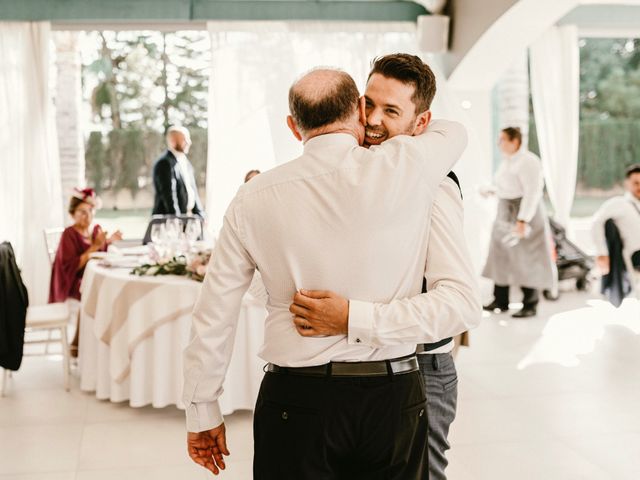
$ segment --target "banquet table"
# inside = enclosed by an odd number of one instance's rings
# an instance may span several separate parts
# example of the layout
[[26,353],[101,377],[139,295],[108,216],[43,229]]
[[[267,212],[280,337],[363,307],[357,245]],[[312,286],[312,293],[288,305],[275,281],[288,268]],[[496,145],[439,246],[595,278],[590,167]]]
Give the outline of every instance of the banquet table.
[[[137,407],[148,405],[159,408],[171,405],[184,408],[181,396],[183,381],[183,350],[188,342],[192,310],[202,284],[186,277],[174,276],[142,276],[132,275],[129,268],[106,268],[93,259],[87,264],[82,283],[79,362],[82,391],[95,392],[97,398],[118,402],[128,401],[130,406]],[[247,293],[243,299],[239,316],[233,354],[219,403],[224,415],[240,409],[253,409],[262,377],[264,362],[257,356],[264,334],[264,323],[267,313],[263,301]]]

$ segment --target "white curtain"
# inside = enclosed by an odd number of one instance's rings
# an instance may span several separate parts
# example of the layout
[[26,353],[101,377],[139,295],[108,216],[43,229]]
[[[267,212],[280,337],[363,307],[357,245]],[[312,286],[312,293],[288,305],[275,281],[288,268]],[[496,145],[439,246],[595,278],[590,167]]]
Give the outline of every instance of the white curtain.
[[50,267],[44,242],[43,229],[63,225],[58,148],[53,109],[49,85],[50,57],[50,23],[0,23],[0,124],[0,230],[0,241],[10,241],[14,248],[24,281],[29,291],[31,304],[47,303]]
[[543,167],[547,190],[555,212],[555,217],[564,227],[568,226],[571,208],[574,200],[578,158],[579,128],[579,52],[577,27],[572,25],[553,27],[530,47],[530,67],[532,98]]
[[[415,25],[411,23],[389,23],[271,22],[210,22],[208,26],[212,41],[212,63],[209,104],[209,147],[207,175],[207,213],[209,222],[215,230],[220,226],[224,212],[242,182],[246,172],[255,168],[265,170],[294,158],[302,152],[302,145],[296,141],[286,126],[288,111],[288,90],[293,81],[307,70],[320,65],[340,67],[353,76],[362,93],[373,57],[402,51],[419,55]],[[434,118],[446,118],[464,122],[469,132],[469,147],[454,170],[460,178],[465,195],[465,217],[468,242],[479,271],[486,247],[478,238],[478,233],[489,229],[491,213],[482,210],[481,202],[477,202],[476,185],[489,183],[490,177],[482,173],[482,162],[478,161],[479,144],[471,123],[458,98],[447,86],[447,79],[442,73],[442,56],[423,55],[423,59],[431,66],[437,76],[437,93],[432,107]]]
[[353,76],[359,87],[363,89],[372,59],[377,56],[395,52],[417,53],[415,25],[411,23],[387,23],[382,24],[313,22],[210,22],[208,26],[212,43],[212,58],[209,103],[209,140],[207,178],[207,213],[209,224],[215,229],[219,228],[225,210],[244,178],[245,173],[252,169],[264,170],[297,157],[302,152],[302,146],[291,134],[286,124],[288,112],[288,89],[295,79],[311,68],[322,65],[342,68]]

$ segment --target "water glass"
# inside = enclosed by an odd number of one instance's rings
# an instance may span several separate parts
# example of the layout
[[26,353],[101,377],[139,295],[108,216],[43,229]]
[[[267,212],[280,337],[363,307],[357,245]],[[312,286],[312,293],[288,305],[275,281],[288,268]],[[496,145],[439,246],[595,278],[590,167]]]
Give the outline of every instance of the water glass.
[[158,245],[164,242],[166,234],[166,228],[164,223],[156,223],[151,225],[151,237],[150,235],[151,240],[154,244]]
[[180,238],[182,231],[182,221],[178,218],[168,218],[165,223],[166,223],[166,234],[167,238],[171,241],[177,240]]
[[194,244],[201,236],[202,232],[201,222],[197,219],[188,219],[186,225],[185,233],[186,237],[190,244]]

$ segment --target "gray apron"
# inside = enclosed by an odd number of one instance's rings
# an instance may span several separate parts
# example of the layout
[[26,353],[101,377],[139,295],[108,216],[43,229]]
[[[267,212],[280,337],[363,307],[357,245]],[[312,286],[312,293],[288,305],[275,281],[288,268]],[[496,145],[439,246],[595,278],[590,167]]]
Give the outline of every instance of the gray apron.
[[499,200],[497,215],[493,226],[488,256],[482,276],[493,280],[495,284],[503,286],[511,285],[539,289],[555,290],[557,282],[557,271],[553,260],[551,247],[552,241],[551,233],[543,203],[539,203],[537,211],[529,224],[531,228],[530,234],[511,247],[505,245],[504,238],[514,229],[522,198],[512,200],[504,199]]

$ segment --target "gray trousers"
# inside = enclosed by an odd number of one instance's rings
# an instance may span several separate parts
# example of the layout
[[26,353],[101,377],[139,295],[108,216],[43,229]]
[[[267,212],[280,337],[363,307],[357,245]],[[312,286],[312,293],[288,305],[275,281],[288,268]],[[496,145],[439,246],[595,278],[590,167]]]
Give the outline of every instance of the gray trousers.
[[445,469],[449,465],[444,453],[451,447],[447,439],[450,426],[455,418],[457,403],[457,373],[451,352],[440,354],[418,354],[420,370],[425,382],[427,403],[428,437],[428,456],[429,480],[446,480]]

